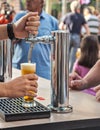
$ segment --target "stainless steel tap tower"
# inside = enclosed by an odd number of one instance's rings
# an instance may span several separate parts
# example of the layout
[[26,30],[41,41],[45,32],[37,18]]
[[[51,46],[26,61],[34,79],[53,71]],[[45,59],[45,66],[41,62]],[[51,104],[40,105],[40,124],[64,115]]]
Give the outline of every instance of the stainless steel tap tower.
[[4,82],[9,81],[12,77],[12,44],[10,40],[8,39],[9,40],[4,40],[0,41],[0,82]]
[[32,49],[34,45],[35,44],[40,42],[47,43],[51,44],[51,104],[49,106],[50,109],[56,112],[62,112],[60,113],[68,112],[72,112],[72,108],[69,104],[69,83],[68,85],[69,79],[69,33],[65,31],[63,31],[57,30],[59,31],[54,31],[51,36],[45,36],[41,37],[29,38],[27,40],[30,44],[30,48],[28,58],[29,63],[31,59],[31,57]]

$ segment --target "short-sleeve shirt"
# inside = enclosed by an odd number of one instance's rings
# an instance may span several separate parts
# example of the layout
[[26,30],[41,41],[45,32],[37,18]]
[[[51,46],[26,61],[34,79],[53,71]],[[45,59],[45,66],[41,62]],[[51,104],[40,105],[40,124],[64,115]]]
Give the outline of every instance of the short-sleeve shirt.
[[99,32],[100,22],[97,16],[93,15],[89,15],[87,18],[87,23],[90,30],[90,33],[93,35],[98,35]]
[[76,60],[73,67],[73,71],[77,72],[78,74],[79,75],[83,78],[89,71],[91,69],[84,66],[78,64],[78,60]]
[[77,34],[80,34],[81,32],[81,28],[85,23],[86,25],[86,22],[82,14],[76,13],[69,13],[63,18],[62,22],[63,20],[63,23],[67,25],[69,29],[70,33],[75,34],[73,33]]

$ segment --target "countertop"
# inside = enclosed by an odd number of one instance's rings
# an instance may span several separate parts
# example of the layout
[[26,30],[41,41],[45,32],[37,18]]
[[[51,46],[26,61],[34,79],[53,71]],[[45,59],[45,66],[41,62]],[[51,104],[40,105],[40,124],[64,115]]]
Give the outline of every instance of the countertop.
[[[51,112],[51,116],[50,118],[38,119],[24,120],[20,121],[6,122],[2,119],[0,117],[0,129],[15,130],[23,130],[21,129],[28,130],[52,130],[82,130],[86,129],[91,130],[100,130],[100,102],[97,102],[94,96],[87,94],[81,91],[69,91],[69,103],[73,108],[73,112],[69,113],[65,113],[61,114],[62,113],[55,113]],[[42,97],[46,100],[40,100],[36,98],[36,100],[46,106],[49,104],[50,104],[50,81],[43,78],[39,77],[38,84],[39,82],[38,93],[38,97]],[[13,78],[14,78],[20,75],[20,70],[13,69]]]

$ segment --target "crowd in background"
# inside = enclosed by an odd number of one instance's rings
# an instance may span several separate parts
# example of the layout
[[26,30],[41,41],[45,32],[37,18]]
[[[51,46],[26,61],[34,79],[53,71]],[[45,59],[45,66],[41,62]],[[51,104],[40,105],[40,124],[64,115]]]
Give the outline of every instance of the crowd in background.
[[[70,41],[71,39],[70,46],[70,55],[69,59],[70,57],[69,64],[69,71],[72,72],[74,63],[77,57],[76,58],[77,50],[79,50],[81,42],[81,39],[86,35],[93,35],[97,37],[98,39],[99,40],[100,30],[100,22],[99,15],[95,9],[88,6],[84,6],[84,7],[81,11],[81,7],[80,5],[77,1],[73,1],[70,6],[71,12],[68,13],[62,18],[60,23],[59,26],[60,29],[69,30],[70,34]],[[98,40],[98,44],[99,42]]]
[[[100,102],[100,81],[98,85],[99,86],[96,86],[92,87],[90,82],[91,82],[88,78],[88,76],[90,80],[92,69],[93,69],[92,67],[97,63],[98,63],[100,56],[100,23],[99,14],[97,14],[97,12],[88,6],[85,6],[81,13],[81,6],[79,2],[75,0],[70,5],[71,12],[67,13],[62,19],[60,23],[59,28],[65,30],[67,29],[69,31],[70,35],[69,55],[69,70],[72,75],[71,77],[75,77],[70,79],[73,79],[71,83],[72,83],[71,86],[72,89],[76,89],[80,90],[85,89],[84,93],[85,92],[94,95],[96,95],[97,100],[99,100]],[[80,47],[80,54],[78,54],[78,60],[76,56],[77,54],[77,49],[78,51]],[[94,77],[96,77],[97,76],[94,72]],[[93,83],[94,81],[96,85],[96,83],[94,80]],[[88,89],[85,88],[90,88]],[[78,82],[77,80],[78,78]]]

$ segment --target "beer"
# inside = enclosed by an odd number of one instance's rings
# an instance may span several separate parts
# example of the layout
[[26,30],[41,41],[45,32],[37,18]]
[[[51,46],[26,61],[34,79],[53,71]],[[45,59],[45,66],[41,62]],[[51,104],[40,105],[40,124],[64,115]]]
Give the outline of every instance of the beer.
[[36,73],[36,64],[35,63],[31,64],[33,63],[22,63],[21,66],[21,73],[22,75],[29,74]]
[[[32,74],[36,73],[36,63],[22,63],[21,66],[21,75],[31,74],[34,73]],[[24,103],[22,104],[25,104],[25,103],[29,105],[29,102],[30,104],[34,101],[34,98],[31,96],[24,96]],[[30,93],[35,93],[32,91],[30,91]],[[25,105],[25,106],[26,106],[27,105]],[[32,106],[33,105],[31,105],[31,106]]]

